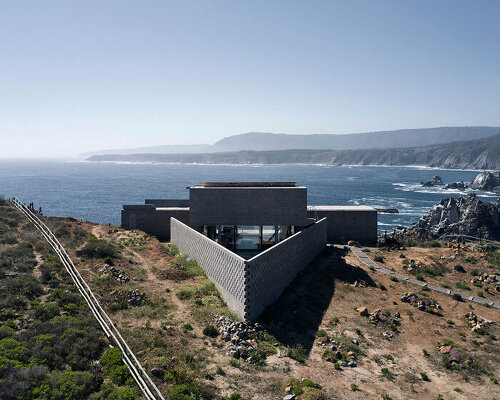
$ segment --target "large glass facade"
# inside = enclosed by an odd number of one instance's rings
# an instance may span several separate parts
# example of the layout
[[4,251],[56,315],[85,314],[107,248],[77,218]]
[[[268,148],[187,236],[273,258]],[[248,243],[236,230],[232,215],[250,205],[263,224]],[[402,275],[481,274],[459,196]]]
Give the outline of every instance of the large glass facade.
[[294,233],[294,226],[261,226],[255,225],[241,226],[219,225],[217,226],[203,226],[203,232],[206,236],[215,241],[224,247],[240,255],[245,258],[250,258],[262,251],[267,249],[290,236]]

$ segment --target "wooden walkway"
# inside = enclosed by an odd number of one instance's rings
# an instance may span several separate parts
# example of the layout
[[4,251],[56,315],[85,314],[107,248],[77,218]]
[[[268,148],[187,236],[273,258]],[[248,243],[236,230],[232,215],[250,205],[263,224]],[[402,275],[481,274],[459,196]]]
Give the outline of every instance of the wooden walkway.
[[460,295],[463,300],[475,302],[479,304],[487,305],[500,310],[500,303],[479,297],[473,296],[431,284],[413,278],[390,270],[381,266],[369,258],[360,248],[349,246],[349,248],[363,264],[370,268],[371,267],[377,271],[388,275],[393,276],[402,281],[411,283],[422,287],[426,287],[431,290],[450,296],[456,295]]

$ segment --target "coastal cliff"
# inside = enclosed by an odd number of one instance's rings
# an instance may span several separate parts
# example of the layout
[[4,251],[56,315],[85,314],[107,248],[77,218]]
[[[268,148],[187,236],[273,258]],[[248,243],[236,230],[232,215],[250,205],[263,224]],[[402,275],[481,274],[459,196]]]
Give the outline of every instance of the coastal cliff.
[[245,150],[229,152],[188,154],[154,154],[150,153],[134,154],[120,154],[97,155],[88,158],[89,161],[170,163],[230,164],[316,164],[339,165],[376,165],[399,166],[414,165],[455,169],[500,169],[500,134],[483,139],[420,147],[384,149],[338,150],[298,149],[263,151],[253,151]]

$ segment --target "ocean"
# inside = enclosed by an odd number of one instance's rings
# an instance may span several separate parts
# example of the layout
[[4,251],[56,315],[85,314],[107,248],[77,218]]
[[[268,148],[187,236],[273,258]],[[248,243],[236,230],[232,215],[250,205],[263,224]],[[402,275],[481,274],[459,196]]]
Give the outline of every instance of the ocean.
[[[467,194],[463,191],[421,187],[420,182],[429,180],[435,175],[441,176],[444,183],[459,181],[469,182],[480,172],[467,170],[447,170],[418,167],[335,166],[315,165],[203,165],[161,164],[99,163],[79,161],[0,160],[0,195],[6,198],[15,196],[26,203],[33,202],[36,208],[41,207],[44,215],[70,217],[106,224],[119,225],[121,205],[126,204],[142,204],[145,198],[188,198],[188,186],[206,181],[294,181],[308,188],[308,205],[367,205],[379,208],[395,208],[399,210],[399,214],[379,214],[379,232],[391,231],[398,226],[407,226],[416,222],[426,211],[443,198]],[[475,191],[481,199],[495,202],[499,195],[492,193]]]

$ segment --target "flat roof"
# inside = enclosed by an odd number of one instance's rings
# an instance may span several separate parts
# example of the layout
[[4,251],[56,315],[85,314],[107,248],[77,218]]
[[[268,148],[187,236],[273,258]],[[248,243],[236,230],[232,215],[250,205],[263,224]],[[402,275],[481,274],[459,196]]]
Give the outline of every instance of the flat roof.
[[368,206],[338,206],[324,205],[310,206],[310,205],[307,207],[308,211],[372,211],[376,212],[377,210],[375,208]]
[[[295,182],[203,182],[201,186],[206,187],[293,187],[297,186]],[[194,185],[195,187],[200,185]]]

